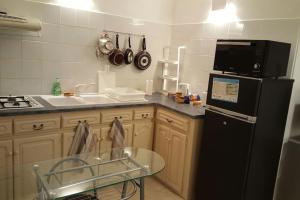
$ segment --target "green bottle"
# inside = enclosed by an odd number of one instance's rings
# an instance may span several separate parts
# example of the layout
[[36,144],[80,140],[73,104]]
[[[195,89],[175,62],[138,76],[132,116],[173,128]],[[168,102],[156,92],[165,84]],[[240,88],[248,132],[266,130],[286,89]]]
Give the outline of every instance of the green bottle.
[[62,91],[61,92],[61,87],[59,78],[56,78],[56,79],[52,86],[52,92],[51,90],[52,95],[57,96],[61,95]]

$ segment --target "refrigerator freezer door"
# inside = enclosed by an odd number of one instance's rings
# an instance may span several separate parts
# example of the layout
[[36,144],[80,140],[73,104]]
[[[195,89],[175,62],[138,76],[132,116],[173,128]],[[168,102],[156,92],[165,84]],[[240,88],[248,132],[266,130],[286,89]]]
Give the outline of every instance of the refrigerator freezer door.
[[244,191],[246,182],[248,161],[250,155],[253,132],[255,124],[217,113],[208,110],[206,111],[204,133],[202,140],[196,187],[196,199],[201,199],[218,200],[222,199],[227,200],[239,200],[243,199]]
[[239,113],[250,116],[256,116],[257,114],[259,100],[261,89],[262,79],[257,79],[238,76],[219,74],[210,74],[208,89],[207,100],[207,104],[212,106],[217,107]]

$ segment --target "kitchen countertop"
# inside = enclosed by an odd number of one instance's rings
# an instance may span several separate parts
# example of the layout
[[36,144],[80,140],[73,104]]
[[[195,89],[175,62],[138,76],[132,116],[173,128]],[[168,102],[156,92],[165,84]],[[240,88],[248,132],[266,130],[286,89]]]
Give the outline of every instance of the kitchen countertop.
[[156,93],[145,98],[149,101],[143,102],[130,102],[122,103],[100,104],[87,105],[73,106],[63,106],[57,107],[53,106],[39,96],[35,96],[34,99],[36,100],[44,106],[43,108],[34,108],[20,109],[0,110],[0,116],[8,116],[23,115],[40,114],[60,112],[66,112],[79,111],[99,109],[112,108],[118,108],[135,106],[158,105],[170,109],[174,111],[188,116],[192,118],[203,118],[205,114],[205,108],[203,107],[195,106],[187,104],[179,104],[175,102],[169,98],[160,94]]

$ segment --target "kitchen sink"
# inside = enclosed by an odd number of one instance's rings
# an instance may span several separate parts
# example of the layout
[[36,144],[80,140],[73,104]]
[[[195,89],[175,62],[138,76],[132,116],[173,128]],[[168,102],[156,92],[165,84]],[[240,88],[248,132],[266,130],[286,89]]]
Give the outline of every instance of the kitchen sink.
[[106,104],[113,103],[117,103],[120,102],[116,100],[109,97],[105,95],[81,95],[80,98],[87,104]]
[[145,93],[141,91],[136,90],[129,88],[113,88],[115,89],[111,89],[107,90],[107,94],[87,94],[78,96],[65,97],[67,96],[59,96],[45,95],[41,96],[42,98],[52,105],[57,107],[62,106],[77,106],[84,105],[103,104],[107,104],[125,102],[141,102],[146,101],[144,97],[145,97]]
[[82,98],[78,97],[74,97],[56,96],[46,95],[44,96],[40,96],[49,103],[54,106],[72,106],[85,105],[86,103]]
[[62,106],[74,106],[85,105],[100,104],[104,104],[117,103],[120,102],[116,100],[109,97],[105,95],[81,95],[78,97],[73,96],[69,97],[62,96],[58,96],[44,95],[46,96],[41,96],[42,98],[52,105],[57,107]]

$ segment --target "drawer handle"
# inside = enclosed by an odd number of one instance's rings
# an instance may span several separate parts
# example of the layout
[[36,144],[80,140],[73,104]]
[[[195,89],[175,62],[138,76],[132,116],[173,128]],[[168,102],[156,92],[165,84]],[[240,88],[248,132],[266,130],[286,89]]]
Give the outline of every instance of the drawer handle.
[[142,114],[142,118],[148,118],[149,114]]
[[44,128],[44,124],[40,124],[38,128],[37,125],[34,124],[33,127],[34,130],[40,130]]
[[172,123],[173,121],[174,120],[166,119],[168,123]]
[[[83,122],[80,120],[77,122],[79,123]],[[85,123],[88,121],[86,120],[83,121]]]
[[115,119],[122,119],[122,116],[118,116],[120,117],[115,117]]

